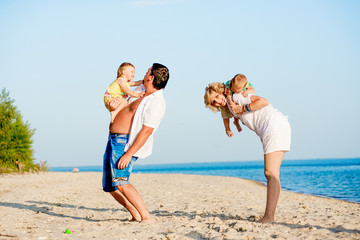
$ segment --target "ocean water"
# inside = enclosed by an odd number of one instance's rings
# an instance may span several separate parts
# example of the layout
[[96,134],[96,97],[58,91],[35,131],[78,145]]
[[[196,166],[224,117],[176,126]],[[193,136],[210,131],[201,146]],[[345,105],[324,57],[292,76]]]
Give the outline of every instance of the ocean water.
[[[327,159],[305,160],[284,160],[281,167],[281,180],[282,188],[290,191],[343,200],[347,201],[360,203],[360,158],[352,159]],[[263,161],[246,161],[244,162],[223,162],[201,163],[171,164],[147,165],[135,164],[133,168],[133,173],[150,173],[167,174],[165,173],[180,174],[207,175],[236,177],[253,180],[264,183],[267,183],[263,171],[264,166]],[[90,166],[88,167],[78,167],[80,172],[102,172],[102,166]],[[73,167],[54,167],[49,170],[62,172],[72,171]]]

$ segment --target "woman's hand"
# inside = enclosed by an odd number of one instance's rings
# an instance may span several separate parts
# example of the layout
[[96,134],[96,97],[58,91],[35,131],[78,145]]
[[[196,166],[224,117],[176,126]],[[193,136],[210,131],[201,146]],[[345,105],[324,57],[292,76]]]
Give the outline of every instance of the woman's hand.
[[232,106],[231,107],[233,111],[236,115],[242,115],[243,111],[242,106],[236,104]]

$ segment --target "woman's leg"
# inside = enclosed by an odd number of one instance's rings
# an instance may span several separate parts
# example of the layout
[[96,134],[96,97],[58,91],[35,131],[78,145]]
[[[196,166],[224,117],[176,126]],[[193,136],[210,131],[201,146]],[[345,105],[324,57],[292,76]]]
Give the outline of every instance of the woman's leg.
[[281,187],[280,180],[280,168],[284,155],[284,151],[277,151],[264,155],[264,168],[265,176],[267,179],[267,201],[266,205],[265,214],[263,218],[259,220],[260,222],[267,223],[271,222],[276,221],[275,213],[279,198],[280,194]]

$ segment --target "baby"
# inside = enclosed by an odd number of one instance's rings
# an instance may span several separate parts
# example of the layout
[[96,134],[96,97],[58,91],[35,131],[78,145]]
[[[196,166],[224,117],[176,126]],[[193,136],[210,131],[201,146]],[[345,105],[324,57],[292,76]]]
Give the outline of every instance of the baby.
[[[138,81],[130,81],[134,78],[135,72],[135,67],[131,63],[123,62],[119,67],[117,73],[117,79],[112,82],[108,87],[104,95],[104,101],[106,108],[110,111],[111,115],[111,123],[112,123],[117,113],[128,104],[127,97],[133,97],[138,98],[143,96],[145,92],[139,92],[137,93],[131,90],[130,91],[130,86],[139,86],[142,84],[142,80]],[[115,108],[111,107],[111,102],[115,100],[119,102],[119,105]]]
[[[225,91],[224,93],[226,97],[228,103],[233,112],[237,114],[239,112],[238,108],[242,106],[240,106],[234,103],[232,96],[235,93],[242,93],[243,96],[246,97],[250,94],[254,94],[255,90],[252,86],[248,81],[245,75],[241,74],[236,74],[232,79],[225,83]],[[228,109],[223,109],[222,114],[226,133],[229,137],[233,137],[233,133],[230,129],[229,122],[229,115],[231,119],[232,114],[228,113],[227,112]],[[233,122],[239,132],[243,131],[242,130],[238,118],[234,117],[234,122]]]

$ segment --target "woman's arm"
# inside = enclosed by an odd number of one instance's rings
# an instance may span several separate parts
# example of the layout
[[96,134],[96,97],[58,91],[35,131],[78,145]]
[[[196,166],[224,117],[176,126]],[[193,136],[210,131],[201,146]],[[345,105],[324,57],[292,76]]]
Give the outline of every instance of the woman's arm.
[[269,103],[267,99],[254,95],[253,95],[250,97],[251,103],[244,105],[243,108],[244,112],[248,112],[248,110],[253,111],[255,111],[261,109],[265,107],[270,104]]

